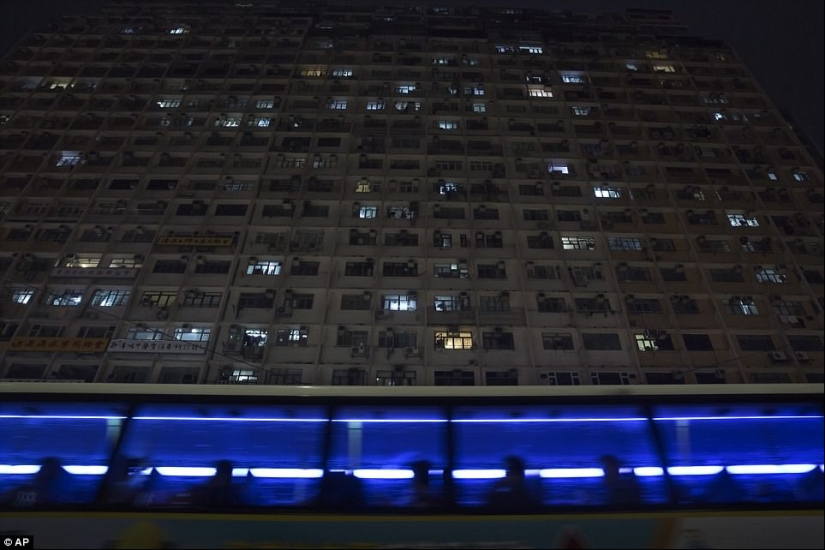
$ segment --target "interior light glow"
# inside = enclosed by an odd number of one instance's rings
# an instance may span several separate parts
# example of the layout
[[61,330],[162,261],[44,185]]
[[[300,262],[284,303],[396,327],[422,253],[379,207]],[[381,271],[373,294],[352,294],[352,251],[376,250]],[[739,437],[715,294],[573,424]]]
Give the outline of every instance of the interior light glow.
[[214,476],[216,472],[216,468],[208,467],[155,467],[156,471],[161,475],[165,476],[186,477],[210,477]]
[[466,469],[462,470],[454,470],[451,476],[455,479],[497,479],[505,477],[506,473],[503,469],[473,470]]
[[0,464],[0,475],[27,475],[37,473],[40,469],[40,465],[10,465]]
[[133,420],[171,421],[201,421],[232,422],[327,422],[326,418],[245,418],[223,417],[159,417],[147,416],[145,417],[133,417]]
[[356,423],[445,423],[449,421],[445,419],[362,419],[353,418],[349,419],[333,419],[332,422],[351,423],[349,422]]
[[542,478],[549,478],[553,479],[564,478],[582,478],[603,477],[605,472],[600,468],[554,468],[550,469],[543,469],[539,471],[539,476]]
[[62,468],[67,472],[74,475],[101,475],[105,474],[108,470],[108,466],[95,466],[73,465],[67,465]]
[[124,416],[115,416],[81,415],[0,415],[0,419],[44,419],[67,420],[121,420],[127,418]]
[[781,465],[733,465],[726,468],[727,472],[733,475],[748,474],[796,474],[809,472],[817,467],[813,464],[785,464]]
[[249,470],[254,477],[267,478],[318,478],[323,477],[323,470],[319,469],[306,469],[284,468],[253,468]]
[[509,418],[505,419],[458,419],[451,421],[457,423],[572,423],[595,422],[631,422],[648,421],[643,417],[629,417],[627,418],[531,418],[513,419]]
[[781,420],[796,419],[821,419],[824,417],[820,415],[780,415],[772,416],[753,415],[749,416],[707,416],[685,417],[654,417],[653,421],[688,421],[692,420],[696,421],[705,420],[772,420],[777,419]]
[[634,474],[639,477],[652,477],[663,476],[664,472],[663,468],[659,467],[637,467],[633,469]]
[[668,474],[675,476],[698,476],[713,475],[717,474],[723,470],[724,466],[677,466],[668,468]]
[[410,479],[414,477],[414,474],[412,470],[404,469],[356,469],[353,473],[354,476],[361,479]]

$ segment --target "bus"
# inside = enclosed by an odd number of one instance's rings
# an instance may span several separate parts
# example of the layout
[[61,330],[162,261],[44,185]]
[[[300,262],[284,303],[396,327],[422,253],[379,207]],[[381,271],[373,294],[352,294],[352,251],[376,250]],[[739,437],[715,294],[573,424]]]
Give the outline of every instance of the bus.
[[36,548],[722,548],[823,548],[823,385],[812,384],[688,386],[424,387],[193,386],[104,384],[0,383],[0,533],[33,538]]

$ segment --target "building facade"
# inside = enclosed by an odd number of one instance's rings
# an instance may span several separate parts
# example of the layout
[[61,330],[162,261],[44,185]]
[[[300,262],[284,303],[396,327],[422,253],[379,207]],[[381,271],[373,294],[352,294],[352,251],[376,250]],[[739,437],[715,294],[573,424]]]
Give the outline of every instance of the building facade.
[[519,9],[347,7],[305,2],[273,4],[251,3],[117,3],[90,17],[67,18],[27,35],[0,66],[0,379],[102,382],[412,385],[771,383],[823,382],[823,175],[735,53],[721,44],[693,37],[665,12],[631,10],[623,14],[588,15]]

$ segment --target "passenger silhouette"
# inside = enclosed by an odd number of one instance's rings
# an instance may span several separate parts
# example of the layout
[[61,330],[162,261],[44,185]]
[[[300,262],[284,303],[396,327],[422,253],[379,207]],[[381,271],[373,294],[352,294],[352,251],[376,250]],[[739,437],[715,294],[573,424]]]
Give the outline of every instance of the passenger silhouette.
[[415,461],[411,466],[414,474],[413,481],[413,493],[410,505],[414,507],[428,507],[437,506],[443,504],[441,496],[435,493],[430,485],[429,472],[432,463],[425,460]]
[[193,492],[193,501],[195,505],[204,506],[211,509],[224,508],[229,508],[243,504],[243,496],[240,488],[233,483],[233,465],[231,461],[227,460],[221,460],[216,463],[216,471],[213,477],[208,480],[205,484],[197,488]]
[[58,504],[62,499],[61,491],[65,478],[66,473],[63,469],[60,460],[55,457],[48,457],[43,460],[40,468],[31,481],[13,488],[2,500],[10,506],[18,508],[40,507]]
[[361,480],[352,475],[348,475],[344,472],[326,472],[321,483],[321,492],[318,499],[323,506],[336,509],[355,508],[363,508],[366,504],[363,487]]
[[605,503],[613,506],[638,504],[641,500],[640,489],[636,477],[634,473],[622,473],[620,469],[621,464],[619,460],[616,456],[608,454],[601,457],[601,461],[604,473]]
[[508,456],[505,460],[506,469],[504,478],[498,479],[493,486],[488,497],[488,507],[503,510],[521,510],[536,507],[539,503],[538,499],[529,488],[525,475],[525,463],[519,456]]

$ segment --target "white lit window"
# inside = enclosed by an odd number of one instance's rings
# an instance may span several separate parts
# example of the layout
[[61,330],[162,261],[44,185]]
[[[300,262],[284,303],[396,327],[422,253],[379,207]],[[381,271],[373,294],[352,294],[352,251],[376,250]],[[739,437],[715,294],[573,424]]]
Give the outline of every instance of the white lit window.
[[757,227],[759,226],[758,219],[755,217],[749,218],[742,214],[729,214],[727,215],[730,225],[733,227],[745,227],[743,226]]
[[188,34],[190,30],[184,27],[177,27],[179,28],[170,29],[167,34],[173,34],[175,35]]
[[725,302],[725,308],[727,313],[733,315],[758,315],[759,313],[758,309],[751,297],[741,298],[737,296]]
[[565,83],[586,83],[585,79],[582,75],[576,74],[571,74],[562,74],[562,81]]
[[377,206],[361,206],[359,209],[359,218],[366,219],[371,219],[377,217]]
[[803,171],[799,170],[795,170],[793,173],[793,177],[795,181],[804,182],[809,180],[808,174]]
[[530,97],[553,98],[553,92],[543,87],[531,86],[528,88]]
[[439,195],[450,195],[458,192],[458,186],[453,182],[444,182],[439,185]]
[[126,339],[131,340],[163,340],[165,336],[164,332],[159,329],[149,328],[133,327],[128,330],[126,335]]
[[720,112],[716,112],[713,116],[716,121],[723,121],[727,119],[726,115],[725,114]]
[[773,169],[769,169],[768,171],[767,169],[767,175],[769,179],[773,181],[777,181],[778,177],[776,173]]
[[484,96],[485,92],[484,88],[482,84],[479,84],[475,86],[464,86],[464,96]]
[[56,166],[60,167],[69,166],[74,166],[79,165],[84,163],[81,153],[77,151],[61,151],[61,157],[57,159]]
[[473,112],[476,113],[486,113],[487,109],[486,108],[486,104],[482,103],[474,103],[472,104]]
[[82,300],[83,292],[78,290],[68,290],[63,293],[64,294],[58,295],[53,294],[49,296],[48,304],[52,306],[62,306],[75,307],[79,306]]
[[279,275],[281,272],[281,264],[279,261],[267,260],[259,260],[255,258],[251,258],[247,266],[246,273],[248,275]]
[[248,125],[261,128],[265,127],[269,127],[271,123],[271,119],[268,117],[252,117]]
[[167,108],[175,108],[179,107],[181,103],[181,99],[161,99],[156,102],[158,107],[166,109]]
[[395,109],[399,111],[405,111],[409,109],[416,111],[421,111],[421,102],[414,102],[400,101],[395,103]]
[[24,305],[29,303],[34,294],[34,290],[30,289],[18,289],[13,291],[12,296],[12,301],[18,304]]
[[417,305],[417,298],[409,295],[385,295],[383,298],[383,309],[391,311],[416,311]]
[[574,106],[573,108],[572,106],[573,113],[574,115],[579,116],[586,116],[590,115],[591,107],[587,106]]
[[343,99],[331,99],[327,104],[327,109],[334,110],[346,110],[348,104],[347,100]]
[[458,122],[450,120],[439,120],[438,125],[439,129],[446,130],[454,130],[458,129]]
[[190,328],[185,328],[181,327],[174,330],[173,336],[174,340],[194,342],[208,342],[211,334],[211,328],[198,328],[194,327]]
[[540,46],[520,46],[518,50],[522,53],[535,54],[542,54],[544,49]]
[[496,53],[503,54],[504,54],[511,53],[509,54],[515,53],[515,48],[511,46],[505,45],[496,45],[495,48]]
[[239,127],[242,121],[241,117],[224,117],[219,119],[215,121],[215,126],[228,127]]
[[405,94],[403,95],[414,93],[417,89],[416,84],[405,84],[396,86],[396,92],[400,94]]
[[432,58],[432,64],[435,65],[448,65],[451,63],[452,59],[447,57],[440,57],[436,58]]
[[600,186],[596,186],[598,187],[593,187],[595,197],[600,198],[609,198],[614,199],[621,198],[622,193],[620,188],[615,188]]
[[565,164],[551,163],[548,164],[548,172],[552,174],[561,174],[565,175],[569,174],[569,167]]
[[133,256],[135,257],[121,258],[113,258],[110,260],[109,267],[112,268],[139,268],[143,266],[143,261],[141,256]]
[[270,109],[274,108],[274,100],[257,100],[255,106],[258,109]]
[[367,102],[366,107],[367,111],[373,111],[382,110],[385,108],[385,104],[383,100],[372,100]]
[[338,78],[352,78],[354,73],[352,69],[346,69],[340,68],[332,70],[332,76]]
[[476,66],[480,65],[480,59],[475,57],[467,57],[462,60],[463,64],[470,66]]
[[91,305],[101,307],[113,307],[126,305],[129,299],[130,294],[130,290],[96,290],[92,297]]
[[676,71],[674,66],[672,65],[654,65],[653,68],[654,72],[658,72],[675,73]]
[[638,68],[636,64],[634,63],[627,63],[626,66],[627,70],[634,72],[638,72]]
[[787,276],[779,273],[777,269],[767,268],[763,268],[756,272],[756,281],[762,283],[783,283],[787,282]]

